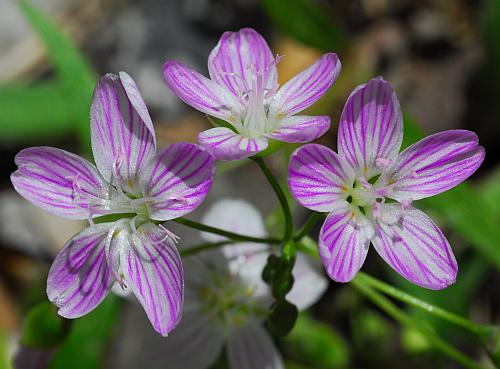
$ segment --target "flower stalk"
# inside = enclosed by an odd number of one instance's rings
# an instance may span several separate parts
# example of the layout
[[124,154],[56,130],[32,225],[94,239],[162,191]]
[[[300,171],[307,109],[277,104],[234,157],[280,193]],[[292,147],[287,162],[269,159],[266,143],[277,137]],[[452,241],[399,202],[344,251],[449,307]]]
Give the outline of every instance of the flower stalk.
[[384,296],[370,287],[363,279],[357,277],[350,282],[358,291],[370,300],[385,312],[391,316],[400,323],[405,326],[411,327],[416,329],[426,336],[433,346],[444,354],[465,367],[471,369],[484,369],[486,368],[465,355],[449,344],[425,325],[421,324],[410,315],[400,309]]
[[482,340],[483,337],[490,337],[491,334],[494,327],[477,324],[465,318],[446,310],[421,300],[409,294],[383,282],[363,272],[359,272],[355,279],[364,285],[366,285],[407,304],[417,308],[437,317],[450,323],[459,326],[468,331],[477,335]]
[[252,157],[251,159],[257,164],[265,176],[269,183],[273,189],[278,199],[283,212],[284,219],[285,225],[284,233],[282,242],[285,245],[292,239],[293,235],[293,223],[291,211],[285,194],[283,190],[276,179],[273,175],[269,168],[265,163],[263,159],[259,157]]
[[281,240],[273,238],[262,238],[243,235],[207,225],[190,220],[181,217],[171,220],[175,222],[191,228],[197,229],[201,231],[219,235],[226,237],[233,241],[245,241],[257,243],[261,243],[276,244],[281,242]]

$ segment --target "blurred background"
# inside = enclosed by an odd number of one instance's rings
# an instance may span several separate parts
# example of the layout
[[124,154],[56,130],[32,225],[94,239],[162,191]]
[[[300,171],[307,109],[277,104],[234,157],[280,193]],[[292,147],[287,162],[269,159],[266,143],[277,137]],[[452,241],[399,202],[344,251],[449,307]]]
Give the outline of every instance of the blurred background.
[[[20,350],[26,368],[91,369],[168,368],[168,357],[161,356],[163,339],[154,332],[139,305],[112,295],[94,312],[68,326],[54,315],[54,309],[46,303],[45,287],[47,272],[56,253],[84,224],[53,217],[30,205],[13,191],[8,177],[15,170],[14,155],[22,148],[39,145],[55,146],[85,155],[89,154],[88,109],[96,78],[107,72],[127,71],[137,81],[153,119],[160,147],[176,141],[195,141],[199,131],[210,127],[205,116],[190,108],[167,90],[162,77],[162,65],[166,59],[178,59],[205,73],[208,54],[223,32],[251,26],[263,34],[274,52],[285,56],[278,65],[281,84],[329,50],[338,53],[343,69],[334,87],[308,112],[332,115],[332,130],[319,141],[335,149],[337,128],[342,106],[353,87],[379,74],[390,81],[398,94],[405,117],[405,146],[437,131],[461,128],[476,131],[487,153],[485,163],[468,182],[444,194],[418,203],[443,229],[453,247],[460,269],[457,284],[441,292],[427,291],[401,280],[372,251],[363,270],[424,300],[482,323],[500,324],[500,41],[500,1],[494,0],[329,0],[36,0],[26,1],[0,0],[0,368],[8,368],[12,353]],[[299,318],[297,329],[288,338],[277,341],[289,368],[461,368],[435,349],[427,337],[411,327],[400,325],[349,286],[333,283],[319,303]],[[204,205],[189,217],[198,220],[209,205],[223,197],[249,199],[267,218],[270,233],[279,232],[277,205],[272,192],[255,166],[242,161],[219,166],[214,188]],[[483,350],[469,333],[401,304],[414,320],[422,321],[463,352],[479,361],[487,360]],[[282,150],[269,159],[275,173],[284,181],[289,150]],[[186,245],[200,242],[196,231],[171,226]],[[297,226],[307,217],[305,209],[295,208]]]

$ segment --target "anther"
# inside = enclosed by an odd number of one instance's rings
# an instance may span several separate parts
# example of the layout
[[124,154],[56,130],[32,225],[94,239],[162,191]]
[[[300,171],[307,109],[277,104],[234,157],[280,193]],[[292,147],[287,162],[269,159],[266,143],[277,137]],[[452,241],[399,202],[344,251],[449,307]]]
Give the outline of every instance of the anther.
[[401,209],[402,211],[406,210],[411,207],[412,201],[411,199],[403,199],[401,202]]
[[174,243],[178,243],[180,239],[180,237],[176,235],[171,231],[169,230],[161,224],[158,224],[159,228],[163,230],[163,231]]

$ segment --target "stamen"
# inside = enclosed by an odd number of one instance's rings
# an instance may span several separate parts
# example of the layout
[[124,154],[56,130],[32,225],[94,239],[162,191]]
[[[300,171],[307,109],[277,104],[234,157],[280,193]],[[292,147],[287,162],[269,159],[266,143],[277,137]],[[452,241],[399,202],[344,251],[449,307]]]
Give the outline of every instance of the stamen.
[[173,232],[169,230],[161,224],[157,225],[164,231],[168,238],[169,237],[174,243],[178,243],[181,238],[173,233]]
[[360,176],[359,179],[358,179],[361,185],[364,189],[368,190],[372,188],[372,185],[368,182],[364,176]]
[[169,200],[182,202],[186,202],[185,203],[189,201],[189,199],[183,196],[179,195],[171,195],[169,198]]
[[401,209],[402,211],[406,210],[411,207],[412,201],[411,199],[403,199],[401,202]]

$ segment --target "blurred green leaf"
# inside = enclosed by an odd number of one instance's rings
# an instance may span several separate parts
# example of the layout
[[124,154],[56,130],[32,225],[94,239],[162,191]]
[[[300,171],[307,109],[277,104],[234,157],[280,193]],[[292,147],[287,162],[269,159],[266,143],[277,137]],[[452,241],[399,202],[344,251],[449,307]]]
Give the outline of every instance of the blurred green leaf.
[[12,368],[10,356],[10,350],[9,346],[10,340],[8,335],[4,331],[0,330],[0,368],[5,369],[10,369]]
[[24,327],[20,342],[24,346],[47,349],[55,347],[63,341],[67,335],[67,326],[64,321],[64,319],[57,315],[57,308],[49,302],[43,302],[30,309],[25,318]]
[[403,327],[401,334],[402,347],[408,352],[415,354],[420,354],[432,351],[433,348],[431,343],[423,333],[416,329],[412,327]]
[[119,308],[120,302],[118,297],[111,294],[90,314],[73,321],[70,334],[56,354],[50,366],[50,369],[94,369],[103,368],[103,357],[116,326],[119,316]]
[[54,64],[56,74],[60,82],[64,92],[68,97],[69,104],[68,108],[71,109],[74,117],[78,123],[77,129],[85,149],[90,148],[89,119],[89,108],[94,87],[96,82],[96,78],[95,74],[83,56],[68,37],[50,20],[41,12],[30,4],[28,0],[22,0],[18,2],[26,18],[43,41],[48,51],[49,56]]
[[[317,321],[313,319],[305,313],[301,313],[297,321],[294,329],[287,338],[281,340],[284,351],[289,359],[308,368],[341,368],[346,366],[350,360],[350,353],[348,347],[339,333],[330,325]],[[287,365],[287,368],[293,368],[293,365]]]
[[484,40],[488,56],[488,61],[492,67],[490,71],[498,84],[500,82],[500,72],[498,69],[498,65],[500,65],[500,44],[498,41],[500,34],[500,1],[496,0],[488,0],[485,2],[484,11],[483,28]]
[[276,25],[291,36],[304,43],[318,48],[324,51],[330,51],[334,48],[337,50],[342,47],[344,38],[341,31],[338,29],[333,20],[328,14],[327,10],[323,8],[313,0],[261,0],[262,5],[267,14]]
[[54,83],[46,83],[34,85],[30,87],[8,86],[0,86],[0,110],[2,113],[0,116],[0,140],[9,142],[22,140],[25,141],[33,138],[58,136],[66,134],[72,130],[72,124],[71,113],[67,103],[67,99],[59,85]]
[[482,182],[478,189],[478,193],[481,198],[485,204],[488,204],[496,215],[496,223],[500,225],[500,169],[497,169],[484,180]]

